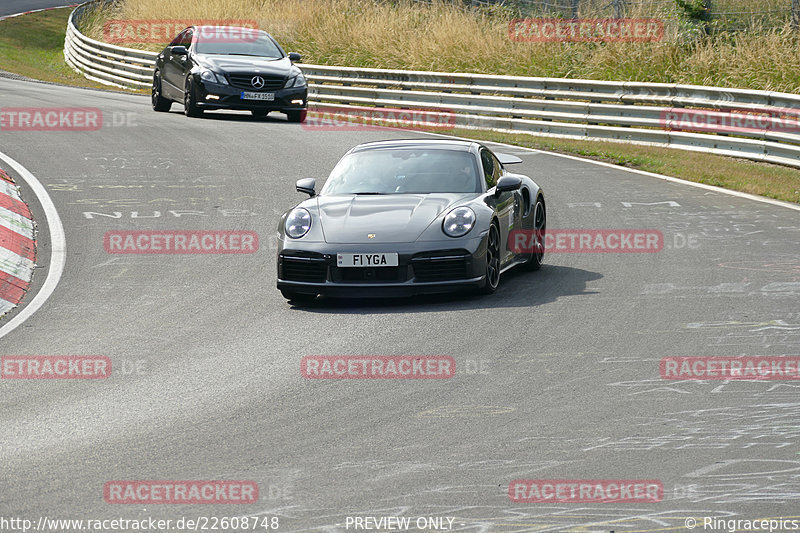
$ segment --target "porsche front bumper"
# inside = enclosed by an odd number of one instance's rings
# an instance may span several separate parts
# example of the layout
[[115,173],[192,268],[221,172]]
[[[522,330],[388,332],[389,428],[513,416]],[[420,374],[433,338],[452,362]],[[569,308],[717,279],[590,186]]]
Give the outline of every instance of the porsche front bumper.
[[[481,287],[485,282],[485,271],[486,235],[482,234],[476,237],[427,242],[367,244],[351,244],[309,243],[287,239],[279,242],[277,288],[307,294],[322,294],[332,296],[371,297],[403,296],[460,291]],[[337,253],[398,253],[398,267],[337,267]]]

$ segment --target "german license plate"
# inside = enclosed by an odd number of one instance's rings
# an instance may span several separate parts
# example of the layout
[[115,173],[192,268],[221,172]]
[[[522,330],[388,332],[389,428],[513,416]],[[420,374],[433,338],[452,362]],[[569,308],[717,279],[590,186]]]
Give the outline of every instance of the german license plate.
[[337,256],[337,267],[394,267],[398,266],[398,253],[384,253],[370,254],[348,253],[339,253]]
[[246,100],[251,100],[274,101],[275,93],[271,92],[260,93],[258,92],[247,92],[243,91],[241,94],[241,99]]

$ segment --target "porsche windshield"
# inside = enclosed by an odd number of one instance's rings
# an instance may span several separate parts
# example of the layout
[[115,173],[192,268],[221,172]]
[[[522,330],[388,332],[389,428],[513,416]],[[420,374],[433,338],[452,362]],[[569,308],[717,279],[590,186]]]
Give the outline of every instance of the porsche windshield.
[[247,28],[225,27],[199,27],[195,36],[196,48],[197,53],[210,55],[210,54],[256,56],[271,59],[279,59],[283,57],[283,53],[273,40],[266,34],[257,30],[251,30]]
[[341,160],[333,170],[320,194],[325,195],[368,194],[399,194],[452,193],[476,193],[481,191],[479,183],[477,166],[473,155],[465,151],[438,149],[376,149],[352,153]]

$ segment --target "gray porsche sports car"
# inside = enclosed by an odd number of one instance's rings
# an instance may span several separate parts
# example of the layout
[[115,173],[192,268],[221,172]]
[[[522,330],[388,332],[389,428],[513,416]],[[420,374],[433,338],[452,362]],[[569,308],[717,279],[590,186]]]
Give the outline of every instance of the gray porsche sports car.
[[[283,215],[278,226],[277,287],[288,300],[310,300],[319,295],[363,297],[399,296],[473,289],[488,293],[494,292],[504,271],[520,263],[533,270],[540,268],[544,253],[542,239],[547,219],[542,189],[528,177],[507,171],[505,165],[522,162],[518,157],[493,152],[478,142],[451,140],[414,140],[375,141],[354,147],[338,162],[318,195],[313,177],[299,180],[295,188],[310,197]],[[510,244],[509,234],[520,231],[535,236],[523,250]]]

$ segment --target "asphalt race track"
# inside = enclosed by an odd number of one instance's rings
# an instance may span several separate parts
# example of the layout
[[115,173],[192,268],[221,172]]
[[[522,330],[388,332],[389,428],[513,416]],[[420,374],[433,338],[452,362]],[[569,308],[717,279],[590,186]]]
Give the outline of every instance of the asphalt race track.
[[34,10],[56,7],[68,6],[76,2],[65,0],[3,0],[0,4],[0,17],[21,13]]
[[[289,305],[275,288],[275,230],[280,213],[304,198],[293,190],[296,178],[318,177],[318,187],[343,152],[361,141],[424,136],[397,130],[325,131],[287,123],[282,115],[259,120],[244,113],[207,114],[206,119],[187,119],[178,104],[169,115],[152,112],[147,97],[0,79],[1,107],[89,107],[102,109],[104,128],[86,132],[0,131],[0,153],[19,162],[44,185],[62,220],[66,239],[66,264],[57,288],[42,307],[0,341],[2,355],[103,355],[113,362],[112,376],[96,380],[0,380],[0,516],[27,518],[187,518],[257,515],[279,518],[279,531],[345,531],[347,516],[451,517],[457,531],[686,531],[685,519],[797,517],[800,513],[800,416],[797,384],[784,381],[667,381],[660,378],[659,361],[670,356],[800,356],[800,213],[796,210],[556,155],[508,148],[525,161],[514,168],[543,185],[548,206],[548,229],[655,229],[664,233],[664,250],[647,254],[594,253],[548,254],[541,272],[508,272],[495,295],[426,297],[394,301],[320,300],[307,308]],[[456,376],[443,380],[309,380],[300,375],[300,357],[311,355],[449,355],[456,360]],[[251,480],[259,484],[259,502],[246,505],[117,505],[104,502],[103,485],[112,480]],[[249,230],[259,234],[258,253],[222,255],[122,255],[105,253],[102,239],[108,230]],[[515,479],[658,479],[665,489],[661,503],[536,504],[511,502],[507,487]],[[43,208],[29,187],[0,155],[0,166],[17,179],[39,225],[39,252],[33,294],[45,281],[52,242]]]

